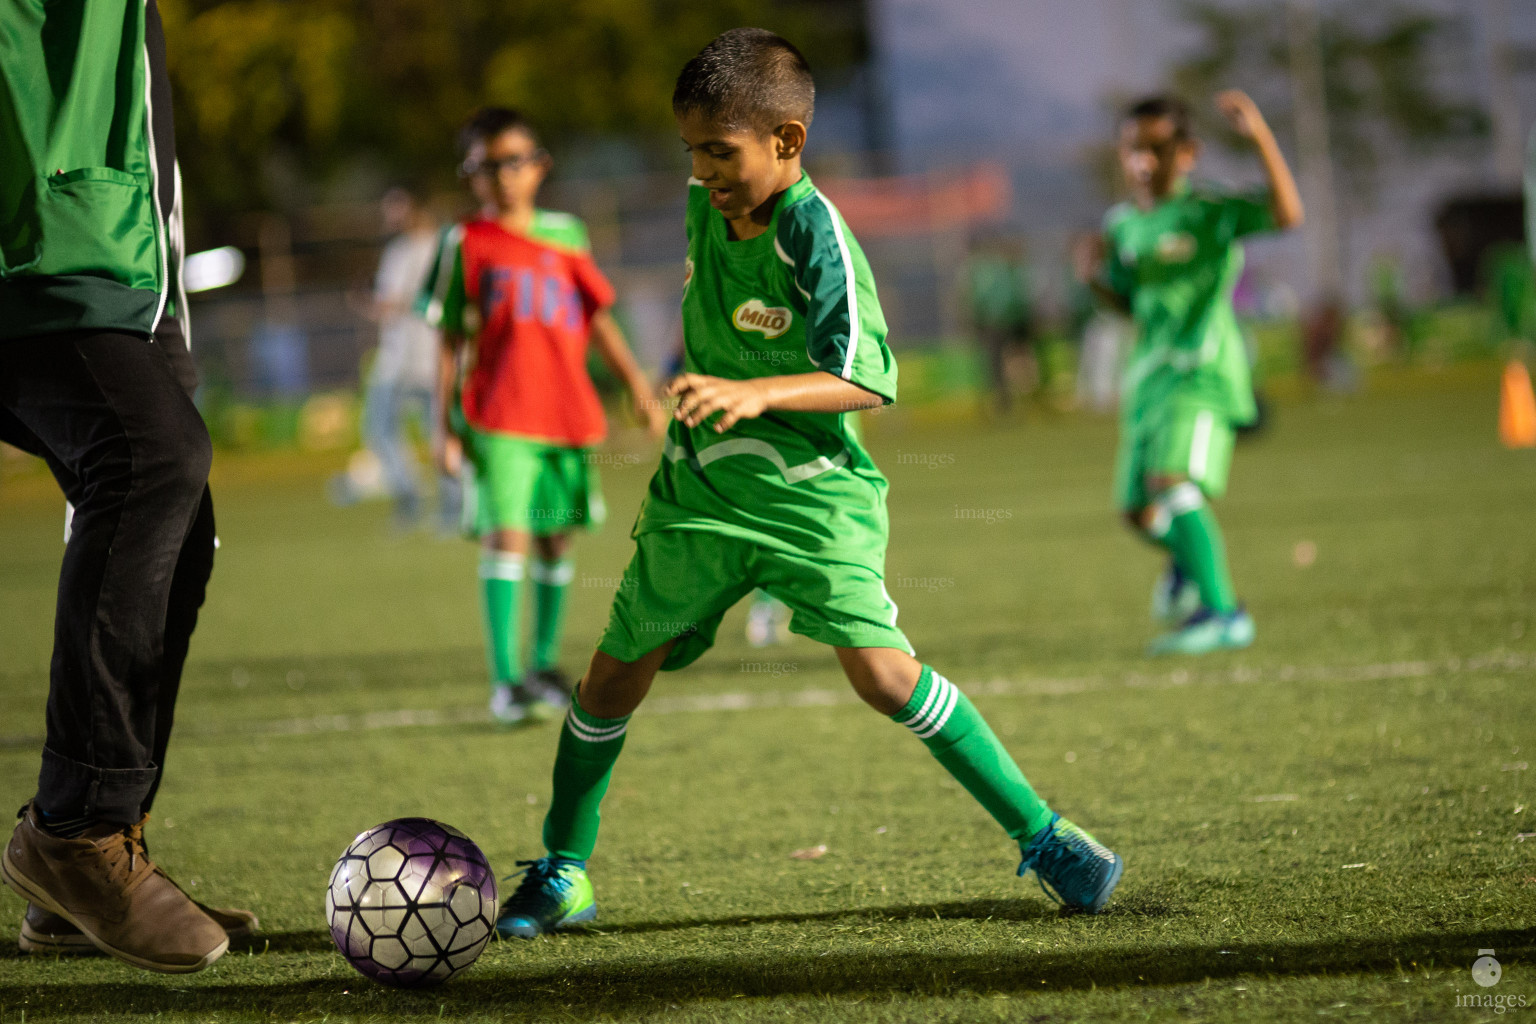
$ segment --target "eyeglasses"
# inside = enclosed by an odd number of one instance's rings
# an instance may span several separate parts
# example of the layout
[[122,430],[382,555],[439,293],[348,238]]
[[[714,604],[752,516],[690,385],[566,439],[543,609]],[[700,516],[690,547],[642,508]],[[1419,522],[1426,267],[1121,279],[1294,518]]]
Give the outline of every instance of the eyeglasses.
[[467,160],[459,167],[459,175],[464,178],[482,174],[491,177],[498,177],[503,170],[520,171],[523,167],[533,164],[542,164],[548,160],[549,155],[545,149],[538,149],[529,153],[511,156],[497,160],[490,159],[476,160]]

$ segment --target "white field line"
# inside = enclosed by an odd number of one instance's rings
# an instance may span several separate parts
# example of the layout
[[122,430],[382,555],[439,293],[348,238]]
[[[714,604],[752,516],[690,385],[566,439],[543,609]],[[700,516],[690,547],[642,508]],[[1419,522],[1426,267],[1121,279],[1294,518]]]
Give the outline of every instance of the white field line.
[[[967,695],[994,697],[1052,697],[1124,689],[1170,689],[1188,686],[1305,682],[1338,683],[1366,683],[1476,673],[1527,673],[1536,671],[1536,655],[1500,654],[1433,661],[1409,661],[1346,666],[1288,665],[1268,669],[1238,668],[1219,673],[1197,673],[1183,668],[1156,674],[1132,673],[1117,677],[1097,675],[1074,678],[997,679],[962,686]],[[382,711],[188,727],[178,731],[183,738],[221,735],[302,736],[406,728],[485,723],[492,719],[485,708],[464,708]],[[642,706],[643,716],[825,707],[860,703],[851,689],[808,688],[804,689],[655,697]],[[39,744],[36,737],[0,736],[0,749]]]

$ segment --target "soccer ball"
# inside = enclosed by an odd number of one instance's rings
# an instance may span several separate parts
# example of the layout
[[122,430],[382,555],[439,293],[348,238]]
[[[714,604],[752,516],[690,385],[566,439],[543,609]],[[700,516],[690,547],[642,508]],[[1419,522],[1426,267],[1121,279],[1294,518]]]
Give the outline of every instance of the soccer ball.
[[335,864],[326,895],[326,912],[332,938],[340,951],[358,971],[379,982],[402,988],[440,983],[474,963],[493,933],[497,906],[496,880],[483,854],[473,841],[456,829],[431,819],[414,817],[391,820],[360,833]]

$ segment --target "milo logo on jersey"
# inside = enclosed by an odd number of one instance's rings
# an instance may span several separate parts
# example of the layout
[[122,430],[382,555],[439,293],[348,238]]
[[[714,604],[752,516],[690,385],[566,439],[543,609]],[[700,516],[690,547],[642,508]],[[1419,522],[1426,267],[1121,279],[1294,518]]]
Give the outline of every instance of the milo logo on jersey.
[[1197,254],[1198,244],[1194,236],[1186,231],[1164,233],[1158,238],[1155,244],[1156,257],[1163,263],[1187,263]]
[[736,307],[731,320],[738,330],[759,332],[769,339],[780,337],[788,330],[792,322],[792,314],[790,309],[783,307],[768,307],[759,299],[753,298]]

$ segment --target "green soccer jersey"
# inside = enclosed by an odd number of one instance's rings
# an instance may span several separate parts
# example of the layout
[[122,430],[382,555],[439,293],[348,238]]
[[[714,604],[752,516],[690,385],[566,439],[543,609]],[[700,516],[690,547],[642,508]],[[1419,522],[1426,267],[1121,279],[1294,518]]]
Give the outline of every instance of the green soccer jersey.
[[[682,310],[687,372],[737,379],[826,371],[892,402],[896,397],[897,367],[885,342],[886,328],[868,262],[836,208],[803,176],[780,197],[767,231],[752,239],[730,240],[724,218],[709,205],[708,189],[690,181],[687,218],[688,253]],[[887,533],[885,502],[887,482],[859,442],[847,414],[772,411],[716,434],[713,417],[693,429],[674,419],[669,428],[663,456],[635,525],[635,536],[661,530],[699,530],[734,536],[773,548],[882,570]]]
[[1184,187],[1147,212],[1125,203],[1111,209],[1105,221],[1109,286],[1128,300],[1138,335],[1122,383],[1122,414],[1132,424],[1172,400],[1197,402],[1225,415],[1231,424],[1247,424],[1256,417],[1250,369],[1231,298],[1244,263],[1241,236],[1275,229],[1268,196],[1227,194],[1205,187]]

